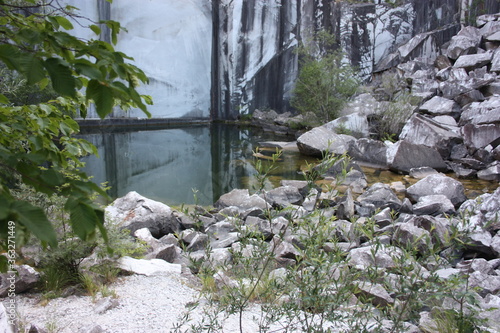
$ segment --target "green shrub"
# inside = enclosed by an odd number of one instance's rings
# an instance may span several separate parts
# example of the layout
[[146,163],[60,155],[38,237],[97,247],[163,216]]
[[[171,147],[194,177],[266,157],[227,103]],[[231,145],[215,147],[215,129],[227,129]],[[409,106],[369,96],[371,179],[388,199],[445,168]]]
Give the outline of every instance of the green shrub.
[[333,120],[338,117],[341,109],[348,100],[356,93],[359,83],[352,67],[344,61],[342,52],[334,50],[335,46],[333,36],[327,32],[323,31],[315,34],[315,40],[307,44],[303,44],[299,49],[300,58],[299,73],[294,90],[291,105],[303,114],[310,112],[316,114],[321,121],[326,122]]

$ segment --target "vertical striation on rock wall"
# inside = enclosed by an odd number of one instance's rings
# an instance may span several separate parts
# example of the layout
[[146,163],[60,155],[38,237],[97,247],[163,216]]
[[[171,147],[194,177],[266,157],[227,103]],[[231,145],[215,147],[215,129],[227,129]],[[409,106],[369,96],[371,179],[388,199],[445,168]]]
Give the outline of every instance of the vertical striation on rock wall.
[[[243,114],[251,113],[258,108],[271,108],[283,113],[291,109],[289,103],[299,68],[295,50],[299,42],[308,40],[313,32],[326,29],[333,33],[346,56],[345,60],[358,69],[361,78],[369,80],[373,72],[384,70],[400,62],[423,55],[409,52],[399,47],[415,37],[412,43],[424,45],[418,49],[430,53],[440,52],[439,47],[459,31],[462,22],[473,20],[478,14],[499,12],[500,8],[499,0],[414,0],[398,1],[398,6],[383,0],[368,2],[321,0],[152,0],[146,1],[116,0],[111,4],[103,0],[91,1],[66,0],[67,3],[80,8],[83,16],[95,21],[109,18],[120,22],[129,32],[120,34],[117,48],[134,57],[138,67],[142,68],[151,79],[151,84],[141,91],[152,96],[156,104],[150,108],[153,117],[167,118],[198,117],[216,119],[235,119]],[[113,117],[143,117],[142,113],[133,110],[128,113],[116,111]],[[82,38],[95,38],[77,26],[75,33]],[[109,40],[109,32],[104,28],[100,39]]]

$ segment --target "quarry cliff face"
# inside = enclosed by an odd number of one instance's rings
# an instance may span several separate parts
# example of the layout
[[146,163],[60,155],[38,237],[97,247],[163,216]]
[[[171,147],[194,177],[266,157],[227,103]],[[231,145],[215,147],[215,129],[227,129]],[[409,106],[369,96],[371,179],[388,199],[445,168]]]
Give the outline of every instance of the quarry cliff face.
[[[290,109],[289,103],[298,70],[298,58],[295,50],[300,41],[305,40],[315,31],[327,29],[335,35],[349,62],[358,69],[361,77],[368,80],[374,72],[384,70],[403,58],[418,57],[426,54],[395,54],[399,47],[416,35],[428,32],[430,36],[424,42],[429,44],[424,53],[439,53],[439,47],[459,31],[462,23],[473,18],[477,14],[500,12],[500,4],[494,0],[471,1],[467,0],[431,0],[389,1],[377,0],[357,3],[328,0],[152,0],[145,2],[130,0],[114,0],[112,4],[99,0],[92,3],[68,0],[69,4],[81,9],[82,15],[93,20],[110,19],[120,22],[128,31],[121,34],[116,48],[135,58],[136,66],[143,69],[150,78],[151,84],[143,88],[143,92],[152,96],[156,103],[149,109],[155,118],[172,118],[195,117],[218,119],[234,119],[257,108],[271,108],[283,112]],[[143,117],[142,113],[133,110],[126,113],[117,110],[113,117]],[[82,28],[75,33],[82,37],[91,37]],[[108,38],[104,32],[100,39]]]

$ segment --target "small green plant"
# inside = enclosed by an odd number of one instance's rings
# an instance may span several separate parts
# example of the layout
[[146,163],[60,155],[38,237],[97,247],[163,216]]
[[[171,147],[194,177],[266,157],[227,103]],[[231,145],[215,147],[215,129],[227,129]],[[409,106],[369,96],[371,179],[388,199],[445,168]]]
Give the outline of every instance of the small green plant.
[[81,282],[82,286],[88,295],[95,299],[96,296],[98,292],[101,288],[101,285],[92,274],[88,273],[81,273],[79,277],[79,278]]
[[348,63],[346,63],[341,52],[335,49],[335,41],[333,35],[325,31],[322,31],[315,34],[314,39],[303,44],[299,49],[299,54],[301,59],[298,79],[297,79],[291,103],[293,107],[303,114],[310,112],[316,114],[321,121],[326,122],[330,121],[338,117],[341,109],[344,105],[357,91],[359,84],[353,69]]

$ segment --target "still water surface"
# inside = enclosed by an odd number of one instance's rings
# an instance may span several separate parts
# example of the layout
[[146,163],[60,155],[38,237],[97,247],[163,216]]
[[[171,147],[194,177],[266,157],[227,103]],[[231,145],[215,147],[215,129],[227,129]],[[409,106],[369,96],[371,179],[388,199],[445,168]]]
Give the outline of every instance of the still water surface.
[[[99,157],[91,156],[83,158],[86,163],[84,171],[93,176],[96,183],[108,182],[111,187],[110,193],[111,197],[120,197],[133,190],[149,198],[171,205],[192,204],[211,205],[223,194],[237,188],[253,189],[256,185],[253,153],[262,141],[294,141],[292,137],[280,137],[253,127],[243,127],[225,124],[206,124],[197,126],[173,127],[151,130],[139,130],[114,131],[104,127],[101,132],[87,133],[81,136],[91,142],[98,148]],[[272,185],[279,186],[280,179],[303,179],[299,172],[307,161],[316,161],[293,151],[285,151],[281,159],[278,168],[271,176]]]
[[[192,204],[211,205],[223,194],[237,188],[256,189],[256,184],[253,152],[258,148],[263,141],[293,141],[294,137],[280,137],[257,128],[223,124],[204,124],[195,126],[173,127],[150,130],[138,129],[116,130],[112,128],[104,128],[99,132],[86,133],[82,136],[98,148],[99,157],[91,156],[84,158],[86,164],[85,171],[94,177],[96,183],[108,182],[111,187],[110,194],[114,198],[122,196],[131,191],[136,191],[144,196],[171,205]],[[270,176],[271,185],[277,187],[282,179],[304,179],[300,172],[308,163],[313,163],[318,160],[300,154],[296,151],[284,151],[277,168]],[[380,181],[386,183],[401,181],[408,186],[418,181],[388,171],[364,168],[369,184]],[[479,180],[462,180],[466,188],[466,196],[473,197],[488,192],[494,191],[498,184]],[[266,150],[269,156],[273,151]]]

